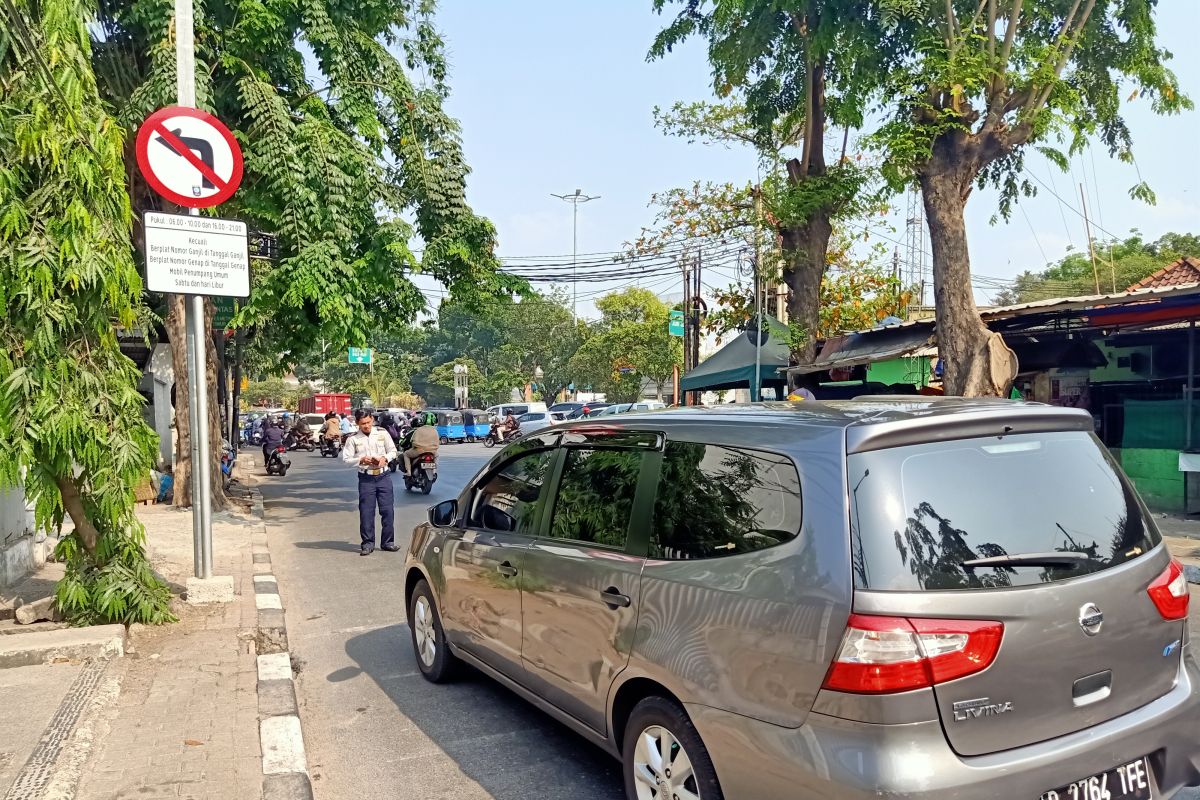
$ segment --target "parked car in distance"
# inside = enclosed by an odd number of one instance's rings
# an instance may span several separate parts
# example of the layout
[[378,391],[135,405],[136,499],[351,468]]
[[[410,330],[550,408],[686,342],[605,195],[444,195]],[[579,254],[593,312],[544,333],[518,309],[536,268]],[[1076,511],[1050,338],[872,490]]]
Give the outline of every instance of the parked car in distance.
[[629,412],[641,412],[666,408],[666,403],[656,400],[641,400],[631,405]]
[[522,435],[526,435],[564,420],[565,416],[562,412],[544,411],[531,411],[517,418]]
[[561,412],[565,413],[565,419],[576,419],[587,416],[593,412],[597,412],[611,404],[601,401],[599,402],[568,402],[555,404],[548,409],[552,412]]
[[594,411],[587,416],[591,417],[605,417],[626,412],[634,405],[630,403],[620,403],[606,406],[598,411]]
[[501,419],[505,418],[510,411],[518,417],[531,411],[538,411],[545,412],[547,409],[545,402],[521,402],[515,403],[500,404],[488,407],[486,410],[487,415],[493,419],[497,418]]
[[499,452],[456,498],[436,505],[413,534],[404,572],[404,599],[419,669],[430,682],[446,682],[463,661],[477,668],[621,760],[626,797],[748,800],[837,798],[1115,800],[1166,798],[1200,781],[1200,673],[1186,639],[1189,585],[1127,478],[1093,432],[1092,417],[1080,410],[1000,400],[904,400],[686,408],[557,425],[525,437]]
[[582,402],[573,402],[561,402],[550,406],[548,410],[552,412],[559,412],[564,414],[567,418],[571,418],[572,415],[580,411],[588,405]]

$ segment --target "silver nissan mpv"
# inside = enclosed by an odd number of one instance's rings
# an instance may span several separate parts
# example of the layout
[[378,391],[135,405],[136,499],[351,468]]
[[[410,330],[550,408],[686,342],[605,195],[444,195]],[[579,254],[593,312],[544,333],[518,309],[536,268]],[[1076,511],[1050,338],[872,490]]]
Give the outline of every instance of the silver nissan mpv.
[[946,399],[938,401],[769,404],[619,416],[550,428],[505,449],[453,500],[434,506],[413,537],[405,572],[405,599],[419,668],[430,681],[444,682],[463,661],[491,676],[622,760],[626,795],[641,800],[754,800],[758,798],[1004,798],[1008,800],[1148,800],[1200,783],[1200,680],[1187,637],[1188,589],[1181,565],[1170,557],[1149,514],[1080,411],[1031,404]]

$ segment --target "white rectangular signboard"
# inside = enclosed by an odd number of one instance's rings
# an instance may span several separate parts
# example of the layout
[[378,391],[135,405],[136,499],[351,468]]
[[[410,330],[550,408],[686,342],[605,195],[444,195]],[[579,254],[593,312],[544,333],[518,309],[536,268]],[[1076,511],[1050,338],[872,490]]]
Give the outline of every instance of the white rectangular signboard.
[[247,297],[249,293],[249,260],[246,224],[240,221],[208,217],[146,212],[143,217],[144,227],[147,289],[156,292],[236,297]]

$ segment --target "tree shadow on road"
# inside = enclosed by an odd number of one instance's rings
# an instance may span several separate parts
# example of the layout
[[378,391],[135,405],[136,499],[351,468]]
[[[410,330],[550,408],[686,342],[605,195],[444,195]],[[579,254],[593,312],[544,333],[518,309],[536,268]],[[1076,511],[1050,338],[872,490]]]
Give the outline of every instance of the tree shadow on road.
[[[431,685],[419,673],[407,625],[401,624],[364,633],[347,641],[345,650],[355,664],[381,687],[400,713],[452,759],[466,776],[478,784],[496,800],[558,800],[565,797],[581,797],[590,800],[622,800],[624,796],[618,761],[476,670],[467,668],[459,679],[447,685]],[[332,681],[348,679],[343,669],[326,677]],[[450,796],[432,792],[428,796]]]

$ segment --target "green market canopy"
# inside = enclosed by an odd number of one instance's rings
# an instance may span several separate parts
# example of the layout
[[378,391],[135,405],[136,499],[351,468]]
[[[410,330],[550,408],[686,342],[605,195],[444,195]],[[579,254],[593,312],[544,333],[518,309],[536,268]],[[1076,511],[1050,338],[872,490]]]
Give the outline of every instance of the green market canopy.
[[[682,391],[717,391],[751,387],[754,380],[756,358],[753,325],[750,330],[740,333],[722,348],[682,377],[680,386]],[[765,317],[767,324],[765,340],[761,345],[760,362],[760,377],[762,386],[782,388],[786,387],[786,378],[782,371],[789,366],[788,327],[770,315]]]

